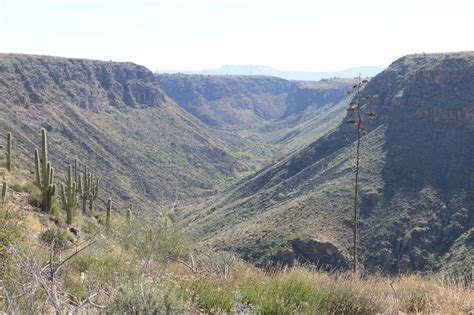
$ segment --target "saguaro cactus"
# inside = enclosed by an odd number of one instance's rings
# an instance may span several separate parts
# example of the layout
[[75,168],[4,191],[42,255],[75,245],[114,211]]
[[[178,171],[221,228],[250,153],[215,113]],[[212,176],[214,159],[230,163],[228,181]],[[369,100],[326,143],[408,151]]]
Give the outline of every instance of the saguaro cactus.
[[79,195],[82,201],[82,210],[84,214],[92,213],[94,205],[94,201],[97,199],[99,186],[99,178],[95,177],[93,172],[88,172],[88,168],[85,164],[83,174],[80,174],[79,177],[78,189]]
[[72,168],[69,164],[68,169],[66,184],[66,190],[64,184],[61,184],[61,197],[62,203],[67,215],[66,223],[71,226],[73,218],[73,212],[77,202],[76,186],[76,182],[72,178]]
[[35,149],[35,155],[36,177],[36,183],[37,187],[41,189],[42,195],[41,208],[46,212],[50,213],[52,209],[52,205],[54,194],[55,196],[56,187],[53,183],[54,175],[54,170],[51,164],[48,160],[47,147],[47,139],[46,130],[42,128],[41,132],[42,138],[42,155],[40,161],[38,149]]
[[106,228],[108,232],[110,231],[111,227],[111,215],[112,201],[109,197],[107,204],[106,219]]
[[7,134],[7,145],[6,160],[7,158],[6,164],[7,162],[6,166],[8,171],[11,172],[12,166],[13,155],[12,140],[12,135],[9,131]]
[[87,165],[84,165],[84,169],[83,174],[79,174],[78,191],[80,199],[81,197],[82,203],[82,211],[84,215],[87,213],[87,204],[89,188],[88,185],[88,170]]
[[94,177],[94,172],[90,172],[92,173],[89,176],[89,181],[88,185],[89,189],[89,213],[92,213],[94,208],[94,201],[97,199],[99,187],[99,179],[98,177]]
[[[79,173],[78,168],[79,164],[79,160],[76,158],[74,161],[74,182],[78,183],[79,179],[78,178]],[[78,188],[77,186],[76,188]]]
[[6,182],[4,181],[2,185],[1,197],[2,203],[4,203],[6,199],[7,192],[8,186]]

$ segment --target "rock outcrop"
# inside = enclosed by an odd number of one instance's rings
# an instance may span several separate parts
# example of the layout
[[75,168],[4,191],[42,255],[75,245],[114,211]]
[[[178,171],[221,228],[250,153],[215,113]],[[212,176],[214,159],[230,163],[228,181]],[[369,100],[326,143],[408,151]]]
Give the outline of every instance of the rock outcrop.
[[65,102],[76,104],[77,106],[97,112],[103,110],[109,106],[120,108],[133,107],[153,107],[165,103],[164,94],[154,82],[153,73],[144,67],[131,63],[106,62],[91,60],[28,55],[10,54],[1,54],[0,59],[0,102],[13,104],[25,107],[43,105],[50,103]]

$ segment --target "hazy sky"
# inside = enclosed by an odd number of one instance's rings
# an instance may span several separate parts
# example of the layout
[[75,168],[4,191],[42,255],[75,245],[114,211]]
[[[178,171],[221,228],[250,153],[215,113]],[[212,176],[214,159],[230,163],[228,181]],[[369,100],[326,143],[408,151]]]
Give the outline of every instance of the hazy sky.
[[411,53],[474,50],[474,1],[470,0],[353,0],[349,1],[337,0],[158,0],[94,0],[0,0],[0,52],[34,53],[61,56],[135,62],[146,66],[153,70],[162,69],[191,70],[217,68],[224,64],[244,64],[265,65],[284,70],[329,71],[357,66],[370,65],[386,66],[400,56]]

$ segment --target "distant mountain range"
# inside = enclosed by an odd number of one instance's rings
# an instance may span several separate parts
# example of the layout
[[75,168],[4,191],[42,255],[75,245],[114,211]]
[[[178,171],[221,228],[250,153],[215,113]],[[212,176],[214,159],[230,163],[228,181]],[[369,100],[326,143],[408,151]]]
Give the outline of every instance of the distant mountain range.
[[251,65],[224,65],[218,69],[212,70],[156,70],[155,73],[176,73],[191,74],[214,75],[260,75],[277,77],[289,80],[310,81],[316,81],[328,78],[352,78],[356,76],[360,73],[363,77],[372,77],[383,71],[385,67],[375,66],[367,66],[357,67],[331,72],[317,72],[295,71],[288,71],[275,69],[267,66]]

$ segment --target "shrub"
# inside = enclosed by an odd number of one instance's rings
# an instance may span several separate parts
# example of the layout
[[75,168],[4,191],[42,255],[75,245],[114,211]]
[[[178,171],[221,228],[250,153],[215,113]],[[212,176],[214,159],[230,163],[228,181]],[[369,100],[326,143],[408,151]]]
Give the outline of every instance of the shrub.
[[220,278],[215,278],[211,276],[203,276],[196,279],[185,287],[192,293],[192,300],[198,307],[206,311],[206,312],[217,313],[224,311],[228,313],[231,311],[234,304],[234,299],[237,291],[233,283]]
[[287,275],[281,275],[270,278],[269,282],[251,281],[244,284],[241,289],[242,301],[257,307],[259,313],[266,314],[286,314],[298,312],[308,312],[318,304],[319,299],[319,295],[317,290],[308,280],[303,278],[299,273],[292,273]]
[[86,254],[82,254],[74,257],[72,263],[79,272],[86,272],[96,261],[96,260],[93,256]]
[[41,204],[41,193],[39,190],[35,190],[35,191],[29,194],[27,198],[27,202],[34,207],[35,207],[39,208]]
[[140,293],[142,291],[134,284],[123,284],[107,306],[107,313],[116,314],[140,314],[183,313],[184,305],[179,290],[171,286],[161,286],[147,287],[142,297]]
[[423,281],[418,277],[414,276],[406,276],[406,277],[399,279],[399,288],[396,292],[400,310],[405,312],[412,313],[419,313],[423,312],[427,310],[433,302],[432,299],[435,295],[435,292]]
[[13,181],[10,186],[10,188],[14,191],[19,192],[23,192],[31,194],[35,193],[39,193],[39,191],[37,187],[35,186],[33,182],[29,181]]
[[100,229],[100,226],[95,222],[91,220],[87,220],[84,224],[82,228],[82,231],[87,234],[93,234],[97,233]]
[[53,227],[43,232],[40,236],[40,240],[50,246],[53,242],[54,244],[54,248],[57,249],[64,249],[68,243],[69,241],[69,236],[67,232],[63,229]]
[[86,299],[88,295],[85,289],[79,281],[69,276],[66,276],[63,281],[63,286],[64,290],[75,297],[80,301]]
[[2,209],[0,212],[0,275],[1,280],[11,272],[13,267],[11,258],[8,252],[8,247],[14,243],[18,243],[22,240],[23,236],[23,232],[21,228],[17,223],[18,219],[13,217],[7,217]]

